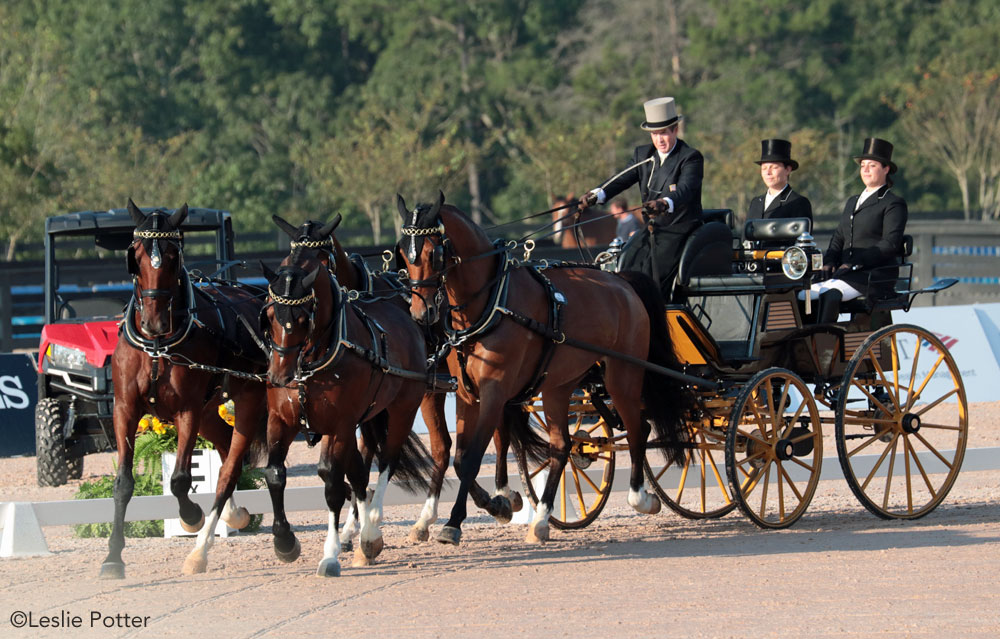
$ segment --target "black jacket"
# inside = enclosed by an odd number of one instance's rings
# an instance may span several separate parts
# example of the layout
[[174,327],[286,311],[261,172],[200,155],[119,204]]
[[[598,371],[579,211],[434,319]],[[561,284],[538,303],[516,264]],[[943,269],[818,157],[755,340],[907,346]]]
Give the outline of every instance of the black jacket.
[[765,210],[764,203],[766,194],[755,197],[750,203],[748,215],[748,219],[804,218],[813,219],[810,200],[792,190],[788,184]]
[[700,225],[702,209],[701,200],[704,160],[700,152],[679,139],[663,165],[659,165],[659,157],[653,145],[649,144],[637,147],[629,164],[630,168],[603,187],[608,201],[634,184],[638,184],[642,203],[668,196],[674,204],[674,211],[665,215],[662,223],[668,225],[677,223],[682,224],[697,221]]
[[[870,270],[879,267],[896,265],[902,253],[904,233],[908,215],[907,203],[900,197],[890,192],[890,186],[884,185],[855,211],[855,205],[860,195],[851,196],[847,201],[838,227],[835,231],[824,257],[824,265],[832,264],[836,270],[843,264],[857,268],[853,271],[837,276],[867,296]],[[897,277],[898,268],[879,269],[874,279],[888,279]]]

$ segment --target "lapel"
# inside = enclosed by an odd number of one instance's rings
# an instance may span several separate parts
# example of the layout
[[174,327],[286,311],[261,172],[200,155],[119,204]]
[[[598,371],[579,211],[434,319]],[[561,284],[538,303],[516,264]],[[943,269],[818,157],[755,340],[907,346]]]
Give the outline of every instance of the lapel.
[[[771,202],[770,206],[768,206],[765,212],[770,212],[784,205],[791,193],[790,185],[786,184],[784,188]],[[766,194],[762,197],[766,199]]]
[[[874,206],[885,196],[889,189],[888,183],[881,187],[873,194],[866,199],[857,209],[856,213],[867,208]],[[854,196],[855,202],[860,195],[858,196]]]
[[[679,138],[666,160],[662,165],[656,166],[649,182],[649,199],[667,197],[670,195],[669,186],[681,157],[684,143]],[[654,146],[653,152],[654,162],[659,164],[659,158]]]

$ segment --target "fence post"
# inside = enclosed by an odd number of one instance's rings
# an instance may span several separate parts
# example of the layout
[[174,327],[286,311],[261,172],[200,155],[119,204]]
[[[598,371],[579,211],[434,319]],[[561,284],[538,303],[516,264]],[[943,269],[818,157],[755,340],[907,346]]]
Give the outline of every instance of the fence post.
[[9,277],[5,272],[0,272],[0,352],[10,352],[12,348],[12,302]]

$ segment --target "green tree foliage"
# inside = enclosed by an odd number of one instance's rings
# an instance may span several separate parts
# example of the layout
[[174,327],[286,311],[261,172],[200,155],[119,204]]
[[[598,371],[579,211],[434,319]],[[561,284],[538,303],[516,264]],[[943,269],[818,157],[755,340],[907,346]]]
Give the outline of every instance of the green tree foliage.
[[[409,198],[429,199],[443,186],[449,199],[484,221],[504,221],[546,208],[553,196],[588,189],[623,166],[633,146],[648,139],[638,128],[643,100],[673,94],[685,116],[682,136],[706,155],[705,207],[731,206],[742,214],[749,199],[763,189],[754,161],[763,137],[789,138],[801,167],[793,176],[795,186],[811,198],[821,224],[832,221],[847,196],[861,186],[851,156],[874,134],[895,142],[899,189],[916,208],[966,208],[969,215],[997,217],[998,177],[989,112],[997,100],[990,77],[1000,66],[1000,6],[993,0],[907,0],[878,4],[838,0],[549,0],[407,0],[186,0],[152,4],[135,0],[11,0],[0,4],[0,234],[4,255],[15,258],[18,244],[37,241],[45,214],[122,205],[128,196],[144,204],[224,207],[234,211],[239,231],[269,231],[271,214],[314,219],[333,209],[346,213],[345,226],[383,241],[395,225],[392,200],[397,189]],[[927,146],[926,117],[941,124],[934,154]],[[951,155],[969,155],[957,165]]]

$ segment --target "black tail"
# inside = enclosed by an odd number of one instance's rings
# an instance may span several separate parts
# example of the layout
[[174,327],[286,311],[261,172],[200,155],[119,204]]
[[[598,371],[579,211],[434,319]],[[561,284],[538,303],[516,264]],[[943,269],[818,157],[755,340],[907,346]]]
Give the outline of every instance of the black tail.
[[385,459],[385,448],[388,431],[388,416],[385,410],[360,426],[364,445],[367,449],[375,451],[381,472],[387,463],[392,463],[392,467],[390,479],[400,479],[400,488],[412,494],[427,494],[430,490],[430,480],[434,466],[432,457],[416,433],[410,432],[394,463]]
[[[504,407],[502,428],[506,428],[510,443],[524,451],[526,458],[538,463],[543,462],[549,458],[549,443],[540,437],[536,431],[530,426],[527,412],[519,405],[507,405]],[[498,459],[497,463],[504,461]]]
[[[684,433],[688,416],[696,406],[695,394],[686,386],[673,378],[647,371],[644,378],[642,395],[647,418],[652,420],[656,435],[647,445],[651,447],[663,448],[670,461],[677,461],[683,458],[685,450]],[[666,308],[661,292],[652,279],[644,274],[636,272],[624,272],[619,275],[630,284],[641,299],[650,319],[650,337],[649,362],[672,370],[680,370],[680,365],[671,345],[666,319]]]

